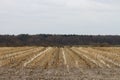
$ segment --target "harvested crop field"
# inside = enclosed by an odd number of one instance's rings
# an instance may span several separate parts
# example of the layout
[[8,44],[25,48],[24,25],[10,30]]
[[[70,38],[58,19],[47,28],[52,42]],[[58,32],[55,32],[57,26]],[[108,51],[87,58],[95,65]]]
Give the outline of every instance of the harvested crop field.
[[120,79],[119,74],[120,76],[120,47],[0,47],[0,80],[118,80]]

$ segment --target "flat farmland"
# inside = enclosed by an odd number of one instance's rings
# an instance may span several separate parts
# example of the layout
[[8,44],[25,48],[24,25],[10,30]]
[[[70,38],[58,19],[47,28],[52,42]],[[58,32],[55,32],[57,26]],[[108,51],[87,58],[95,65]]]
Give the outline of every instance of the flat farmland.
[[120,76],[120,47],[68,47],[64,46],[66,47],[0,47],[0,80],[118,80],[120,79],[119,74]]

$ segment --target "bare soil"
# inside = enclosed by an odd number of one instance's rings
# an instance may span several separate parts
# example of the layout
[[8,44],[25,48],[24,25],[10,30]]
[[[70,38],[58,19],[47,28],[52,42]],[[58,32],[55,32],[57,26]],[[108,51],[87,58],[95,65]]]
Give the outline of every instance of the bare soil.
[[120,80],[120,47],[66,47],[62,48],[54,47],[13,47],[3,48],[1,46],[0,51],[0,80]]

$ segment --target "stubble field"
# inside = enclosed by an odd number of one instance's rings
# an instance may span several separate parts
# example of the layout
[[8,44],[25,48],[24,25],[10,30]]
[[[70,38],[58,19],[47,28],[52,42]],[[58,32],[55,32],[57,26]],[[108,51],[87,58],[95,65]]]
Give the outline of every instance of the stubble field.
[[120,47],[0,47],[0,80],[118,80],[120,79],[119,74],[120,76]]

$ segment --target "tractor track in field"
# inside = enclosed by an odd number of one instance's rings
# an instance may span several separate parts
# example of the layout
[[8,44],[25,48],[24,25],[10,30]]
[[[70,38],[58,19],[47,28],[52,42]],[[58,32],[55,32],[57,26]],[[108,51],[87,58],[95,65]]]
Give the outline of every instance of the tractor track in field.
[[86,55],[83,51],[79,50],[76,50],[76,52],[80,55],[84,57],[82,58],[86,58],[84,59],[88,61],[87,62],[91,65],[91,69],[93,67],[99,66],[96,61],[97,60],[92,59],[89,55]]
[[64,64],[67,65],[67,63],[65,53],[62,47],[62,51],[64,62]]
[[[120,62],[119,64],[120,59],[119,55],[116,55],[119,53],[112,54],[112,52],[108,53],[110,52],[104,51],[100,51],[101,47],[100,49],[97,47],[99,50],[98,50],[95,48],[87,47],[89,48],[81,47],[48,47],[24,47],[26,48],[21,47],[17,47],[16,51],[14,48],[5,48],[5,50],[14,50],[9,52],[11,53],[5,53],[10,51],[4,51],[3,50],[4,49],[0,49],[1,51],[2,56],[0,56],[0,67],[4,66],[11,67],[31,67],[29,68],[35,67],[47,69],[47,68],[51,68],[66,67],[67,70],[69,71],[70,68],[110,68],[115,67],[119,68],[120,66]],[[118,48],[114,50],[119,50]],[[2,54],[2,50],[4,52]]]
[[19,48],[18,48],[19,47],[7,50],[1,51],[0,49],[1,54],[0,52],[0,56],[4,56],[13,54],[19,52],[32,49],[34,48],[32,47]]
[[25,67],[34,60],[38,57],[40,56],[50,49],[51,48],[49,48],[45,50],[36,55],[32,57],[29,61],[25,62],[23,66]]
[[[73,53],[72,53],[67,48],[65,48],[66,49],[66,53],[68,53],[70,57],[71,60],[71,64],[70,67],[74,67],[76,65],[76,67],[78,67],[78,61],[75,58],[77,58],[73,55]],[[73,65],[75,65],[73,66]]]
[[69,71],[69,66],[67,62],[66,55],[64,49],[62,47],[62,53],[64,61],[64,65],[66,66],[68,73]]
[[3,60],[11,57],[14,56],[25,53],[30,50],[31,50],[31,51],[35,49],[33,48],[29,48],[31,49],[27,49],[20,51],[18,51],[8,54],[5,55],[0,57],[0,60]]
[[[88,51],[81,48],[78,48],[80,49],[76,49],[80,51],[85,55],[86,55],[87,58],[97,66],[102,68],[104,66],[100,63],[101,62],[97,60],[95,55],[89,55],[92,54],[88,52]],[[88,56],[89,56],[89,57],[88,58]]]
[[[30,51],[22,55],[23,54],[16,56],[17,61],[15,62],[16,61],[11,62],[14,63],[10,66],[13,67],[23,67],[21,66],[25,63],[24,62],[28,60],[31,56],[32,54],[32,56],[38,53],[43,50],[45,49],[43,48],[39,48],[41,49],[35,49],[32,51]],[[34,54],[33,55],[33,53],[34,53]]]
[[41,67],[45,69],[49,68],[54,67],[53,61],[55,61],[53,59],[55,58],[53,58],[56,51],[55,47],[54,49],[50,50],[52,51],[46,53],[40,57],[38,57],[38,61],[40,61],[36,63],[40,65],[36,65],[39,67]]
[[91,66],[88,61],[84,58],[82,58],[84,57],[80,55],[75,51],[71,49],[69,49],[69,50],[78,56],[80,60],[81,60],[85,63],[83,64],[86,64],[87,67],[91,67]]
[[37,64],[40,64],[37,66],[41,66],[45,69],[49,68],[54,67],[53,60],[54,62],[54,57],[56,50],[55,48],[53,49],[46,54],[44,55],[43,56],[39,61],[41,62]]
[[[111,63],[111,65],[115,65],[116,67],[120,67],[120,64],[112,60],[112,58],[109,58],[109,54],[108,57],[104,52],[104,54],[100,52],[93,49],[89,49],[89,51],[86,50],[86,52],[92,52],[90,53],[94,55],[97,54],[97,58],[100,59],[101,59],[109,63]],[[114,59],[114,56],[113,57]]]
[[119,54],[115,52],[114,53],[109,51],[104,51],[106,50],[103,51],[99,49],[93,48],[91,49],[93,49],[106,54],[109,55],[115,56],[116,57],[120,57],[120,54]]
[[[88,51],[85,49],[79,49],[82,51],[88,55],[89,55],[91,54],[95,61],[96,59],[97,63],[101,65],[102,68],[102,63],[105,67],[106,65],[109,69],[111,67],[108,63],[107,64],[105,60],[101,58],[101,55],[93,53],[89,51]],[[90,54],[88,53],[90,52]],[[95,57],[95,55],[96,55],[96,56]],[[104,68],[104,67],[103,66],[103,68]]]
[[11,47],[9,48],[5,47],[5,52],[3,48],[1,49],[0,50],[0,80],[119,80],[120,78],[120,55],[119,57],[120,51],[120,47],[114,48],[113,47],[114,50],[112,52],[112,47],[108,48],[97,47],[74,47],[76,46],[70,47],[65,47],[67,46],[63,47]]
[[61,49],[57,48],[56,49],[51,56],[51,59],[49,61],[48,59],[48,63],[51,69],[53,66],[53,68],[57,68],[59,60],[59,50]]
[[[34,53],[38,51],[37,48],[35,48],[31,50],[28,50],[25,52],[21,54],[17,55],[15,55],[6,59],[0,61],[4,64],[1,65],[6,66],[13,66],[14,68],[15,65],[22,64],[22,62],[20,61],[26,60],[29,56],[34,55],[32,53],[36,54]],[[39,48],[39,50],[40,50],[40,49]],[[6,62],[7,62],[7,63],[6,64]]]

